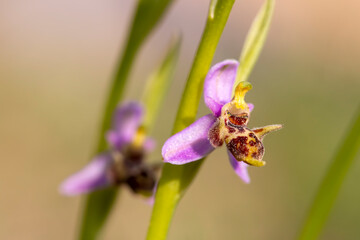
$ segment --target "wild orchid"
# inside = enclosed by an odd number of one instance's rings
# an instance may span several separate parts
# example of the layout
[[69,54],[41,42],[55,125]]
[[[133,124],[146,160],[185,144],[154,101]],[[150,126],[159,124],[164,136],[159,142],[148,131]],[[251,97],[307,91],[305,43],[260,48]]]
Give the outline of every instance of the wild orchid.
[[239,64],[236,60],[225,60],[213,66],[207,74],[204,85],[204,99],[207,106],[213,113],[202,117],[185,129],[169,138],[165,143],[162,149],[162,154],[164,161],[173,164],[184,164],[201,159],[212,152],[216,148],[222,146],[224,142],[228,150],[228,154],[231,165],[237,174],[244,182],[249,183],[250,179],[247,170],[247,165],[258,166],[262,166],[266,163],[262,160],[265,150],[262,142],[265,135],[270,132],[280,129],[283,125],[271,125],[259,128],[251,129],[247,127],[251,111],[253,110],[254,106],[245,102],[245,93],[252,88],[249,82],[241,82],[236,86],[234,99],[232,96],[233,88]]
[[116,109],[113,118],[113,128],[107,133],[106,137],[107,141],[110,146],[109,150],[98,155],[83,169],[66,179],[62,184],[60,188],[61,193],[68,195],[74,195],[88,193],[102,188],[124,184],[128,186],[134,193],[138,193],[148,197],[152,195],[156,182],[155,171],[158,166],[150,166],[144,162],[145,155],[154,148],[154,140],[146,136],[144,130],[141,125],[143,119],[144,111],[141,105],[136,102],[129,102],[122,105]]

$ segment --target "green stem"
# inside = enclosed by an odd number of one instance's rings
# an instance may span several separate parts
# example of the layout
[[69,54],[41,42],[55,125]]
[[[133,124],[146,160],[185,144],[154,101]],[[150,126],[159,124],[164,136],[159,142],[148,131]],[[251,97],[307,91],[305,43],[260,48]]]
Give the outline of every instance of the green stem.
[[299,237],[299,240],[313,240],[318,239],[323,227],[324,226],[334,204],[337,196],[347,174],[354,161],[355,158],[360,148],[360,106],[359,108],[353,124],[349,129],[346,136],[332,162],[318,190],[308,214]]
[[179,56],[181,39],[179,35],[175,35],[172,40],[169,48],[165,57],[160,65],[147,81],[145,89],[143,94],[142,101],[145,107],[146,112],[144,121],[143,126],[146,130],[147,134],[151,134],[155,122],[159,111],[174,75],[175,69]]
[[270,26],[274,9],[275,4],[275,0],[266,0],[254,19],[247,35],[245,41],[241,54],[239,61],[240,63],[237,73],[236,82],[235,80],[234,86],[237,86],[240,82],[247,81],[248,78],[258,58],[265,43],[266,39]]
[[[119,64],[110,89],[104,112],[101,126],[98,135],[98,143],[94,155],[107,149],[107,144],[104,136],[107,130],[110,129],[111,125],[112,114],[123,95],[125,87],[130,71],[139,49],[163,16],[166,10],[172,2],[172,0],[159,0],[155,2],[152,0],[139,0],[132,23],[125,47],[125,50],[119,62]],[[82,217],[81,226],[79,234],[79,239],[84,240],[88,240],[97,239],[104,224],[110,212],[117,195],[117,189],[107,189],[102,191],[92,193],[88,195],[85,201]]]
[[[202,92],[204,80],[209,69],[218,43],[235,0],[220,0],[222,1],[213,0],[210,5],[209,15],[207,21],[187,82],[178,111],[175,123],[174,124],[173,133],[179,132],[188,126],[195,120],[198,106]],[[203,160],[201,160],[184,165],[178,166],[169,164],[165,164],[162,172],[162,176],[159,182],[152,215],[147,237],[148,240],[161,240],[166,239],[167,234],[173,214],[178,203],[184,192],[195,176]]]

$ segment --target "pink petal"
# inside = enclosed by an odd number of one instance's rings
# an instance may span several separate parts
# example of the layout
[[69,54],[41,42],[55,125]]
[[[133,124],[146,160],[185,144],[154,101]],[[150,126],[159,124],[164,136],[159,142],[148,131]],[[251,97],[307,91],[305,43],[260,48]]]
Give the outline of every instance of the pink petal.
[[210,143],[208,139],[208,132],[210,128],[214,123],[216,119],[212,114],[208,114],[199,119],[188,127],[182,131],[174,135],[167,140],[164,145],[162,149],[162,154],[164,161],[173,164],[181,165],[187,163],[198,160],[202,158],[207,155],[215,149]]
[[235,60],[225,60],[219,63],[218,63],[211,68],[206,77],[204,85],[204,99],[206,104],[209,108],[214,114],[217,118],[221,113],[221,109],[223,105],[231,101],[233,87],[236,76],[238,65],[239,63]]
[[112,159],[109,153],[105,153],[95,157],[90,163],[81,170],[68,178],[61,184],[60,188],[60,192],[65,195],[76,195],[90,192],[110,185],[110,181],[107,175],[108,166],[112,163]]
[[230,162],[230,163],[237,175],[246,183],[250,183],[250,178],[247,170],[248,164],[245,163],[241,161],[242,162],[238,162],[234,157],[229,151],[228,152],[227,150]]
[[145,202],[149,205],[153,206],[154,205],[156,192],[157,190],[158,182],[158,180],[155,184],[152,195],[145,200]]
[[254,108],[254,104],[250,103],[247,103],[248,107],[249,107],[249,111],[252,112]]
[[112,130],[108,132],[106,137],[108,142],[115,148],[120,149],[126,144],[130,143],[133,139],[143,119],[143,108],[139,103],[135,102],[127,102],[118,107],[115,111],[113,118],[113,126]]
[[155,149],[156,145],[156,141],[152,138],[148,137],[148,139],[147,137],[144,143],[144,148],[146,152],[151,152]]

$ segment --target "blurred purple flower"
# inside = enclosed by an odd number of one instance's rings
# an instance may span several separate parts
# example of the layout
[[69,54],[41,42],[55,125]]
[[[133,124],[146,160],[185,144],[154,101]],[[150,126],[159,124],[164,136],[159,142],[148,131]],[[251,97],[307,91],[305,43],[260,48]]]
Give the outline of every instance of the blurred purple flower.
[[236,173],[245,183],[249,183],[250,179],[247,170],[247,165],[264,166],[262,159],[264,148],[261,141],[264,135],[269,132],[280,128],[282,125],[273,125],[261,128],[251,130],[247,128],[250,113],[254,107],[252,104],[247,104],[244,100],[245,93],[251,88],[251,84],[242,82],[235,90],[235,98],[232,99],[233,86],[235,81],[238,65],[237,60],[225,60],[212,67],[206,77],[204,85],[204,99],[206,104],[212,113],[202,117],[185,129],[169,138],[165,143],[162,149],[162,155],[165,162],[178,165],[187,163],[201,159],[212,152],[215,148],[220,146],[225,142],[228,149],[228,154],[231,165]]
[[102,188],[124,184],[128,185],[132,191],[150,197],[156,184],[155,170],[160,166],[150,166],[144,162],[144,155],[155,147],[155,141],[146,136],[143,129],[140,126],[142,122],[144,112],[142,106],[135,102],[128,102],[117,108],[114,114],[113,119],[112,129],[107,133],[106,137],[111,149],[103,153],[98,155],[86,166],[81,170],[65,180],[60,187],[60,192],[66,195],[76,195],[91,192]]

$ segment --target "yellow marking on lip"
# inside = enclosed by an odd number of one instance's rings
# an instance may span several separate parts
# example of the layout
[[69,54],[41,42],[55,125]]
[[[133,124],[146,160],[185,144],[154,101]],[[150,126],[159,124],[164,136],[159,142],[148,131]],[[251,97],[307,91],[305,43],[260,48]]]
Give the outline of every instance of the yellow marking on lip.
[[247,158],[243,160],[244,162],[249,164],[250,165],[260,167],[265,165],[266,163],[266,162],[261,160],[257,160],[253,158],[249,158],[251,157]]

